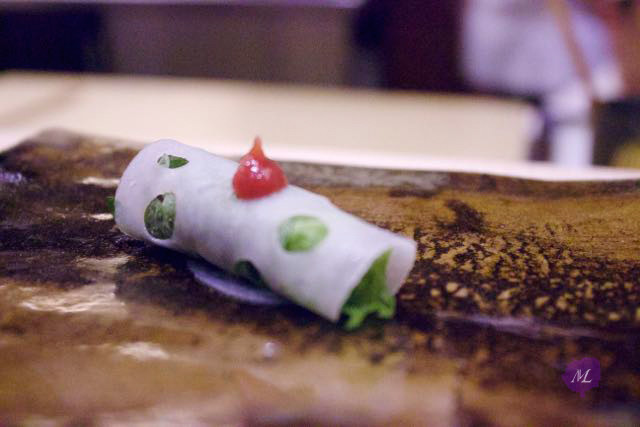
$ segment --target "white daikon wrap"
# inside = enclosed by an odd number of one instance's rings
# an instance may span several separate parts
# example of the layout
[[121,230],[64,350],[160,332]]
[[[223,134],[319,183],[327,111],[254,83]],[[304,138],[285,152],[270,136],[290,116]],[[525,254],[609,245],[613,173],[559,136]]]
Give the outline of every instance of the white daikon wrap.
[[[147,146],[137,154],[125,170],[116,192],[116,222],[124,233],[157,245],[199,256],[223,269],[231,271],[236,262],[246,260],[252,262],[272,290],[329,319],[336,322],[347,299],[376,259],[391,248],[386,274],[388,289],[393,295],[399,290],[415,261],[416,245],[413,240],[377,227],[339,209],[326,198],[292,185],[268,196],[253,200],[240,200],[235,196],[232,186],[232,178],[238,166],[235,162],[171,140],[161,140]],[[278,229],[285,220],[298,215],[312,216],[323,222],[328,229],[327,237],[310,250],[303,252],[287,252],[281,245]],[[146,229],[144,219],[145,209],[154,198],[169,191],[175,194],[176,210],[173,234],[169,239],[163,240],[152,237]],[[161,166],[157,161],[164,153],[185,158],[190,163],[174,169]]]

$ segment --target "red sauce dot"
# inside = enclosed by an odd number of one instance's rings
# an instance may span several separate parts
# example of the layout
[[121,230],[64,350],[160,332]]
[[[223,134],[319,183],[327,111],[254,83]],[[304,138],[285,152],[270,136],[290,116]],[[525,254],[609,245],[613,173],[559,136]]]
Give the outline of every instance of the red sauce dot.
[[238,168],[233,178],[232,184],[236,195],[239,199],[254,199],[261,198],[285,188],[288,184],[284,173],[278,164],[264,155],[260,138],[256,136],[252,149],[244,156],[240,160]]

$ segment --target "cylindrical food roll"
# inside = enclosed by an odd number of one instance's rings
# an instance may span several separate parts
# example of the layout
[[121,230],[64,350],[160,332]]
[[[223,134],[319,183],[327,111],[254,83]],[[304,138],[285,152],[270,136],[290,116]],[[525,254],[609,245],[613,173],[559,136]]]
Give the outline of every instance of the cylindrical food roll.
[[[238,163],[171,140],[162,140],[147,146],[136,155],[124,172],[115,196],[115,220],[122,231],[132,236],[158,245],[201,257],[219,267],[232,272],[242,265],[251,265],[272,290],[333,321],[337,321],[346,302],[363,281],[375,282],[382,271],[386,294],[393,296],[402,285],[414,262],[417,244],[412,240],[377,227],[339,209],[326,198],[292,185],[260,198],[245,200],[237,197],[232,182]],[[366,300],[366,291],[360,297]],[[370,283],[361,286],[376,286]]]

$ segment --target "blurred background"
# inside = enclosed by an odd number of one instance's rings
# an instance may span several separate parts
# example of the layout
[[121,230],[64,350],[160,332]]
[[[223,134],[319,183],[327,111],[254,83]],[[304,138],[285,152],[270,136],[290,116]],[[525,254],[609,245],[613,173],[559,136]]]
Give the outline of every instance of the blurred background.
[[289,153],[306,144],[322,155],[324,144],[353,157],[396,154],[412,160],[419,156],[499,160],[548,160],[565,166],[582,167],[595,163],[640,168],[640,7],[636,1],[590,0],[185,0],[42,0],[38,1],[0,0],[0,129],[7,139],[39,127],[57,126],[132,138],[171,136],[233,144],[259,133]]

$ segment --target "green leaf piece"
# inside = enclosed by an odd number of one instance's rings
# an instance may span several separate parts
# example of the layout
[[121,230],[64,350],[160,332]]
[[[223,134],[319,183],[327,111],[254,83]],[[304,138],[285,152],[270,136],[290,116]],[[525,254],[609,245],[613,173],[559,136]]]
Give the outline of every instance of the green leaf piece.
[[113,215],[115,219],[115,197],[113,196],[108,196],[107,195],[106,200],[107,211]]
[[301,215],[292,217],[287,220],[279,226],[279,233],[281,245],[286,251],[295,252],[307,251],[310,250],[320,243],[328,235],[328,229],[318,218]]
[[396,302],[394,296],[390,294],[387,288],[386,275],[387,264],[391,254],[391,250],[388,250],[375,260],[356,288],[352,292],[342,309],[342,313],[349,317],[344,324],[345,330],[353,330],[361,326],[366,317],[375,313],[379,319],[388,319],[393,317],[395,313]]
[[236,263],[233,268],[233,274],[244,279],[248,281],[252,284],[257,287],[268,287],[257,268],[250,261],[246,260],[241,260]]
[[190,162],[185,158],[179,157],[168,154],[164,154],[159,158],[158,158],[157,162],[160,166],[172,169],[178,168],[184,166]]
[[174,194],[169,192],[159,195],[150,202],[144,212],[144,220],[145,226],[150,235],[158,239],[169,239],[173,234],[176,212],[176,198]]

